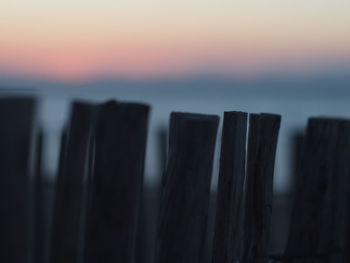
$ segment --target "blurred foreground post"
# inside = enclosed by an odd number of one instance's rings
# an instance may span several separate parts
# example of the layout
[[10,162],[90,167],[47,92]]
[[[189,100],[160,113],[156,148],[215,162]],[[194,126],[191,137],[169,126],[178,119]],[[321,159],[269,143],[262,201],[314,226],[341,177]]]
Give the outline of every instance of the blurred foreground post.
[[162,263],[198,263],[202,261],[203,250],[205,239],[209,200],[213,157],[216,141],[217,128],[219,119],[217,116],[182,113],[172,113],[170,122],[169,149],[167,168],[162,183],[161,203],[157,250],[157,262]]
[[95,154],[92,178],[89,188],[90,193],[88,202],[86,243],[84,259],[86,263],[114,263],[118,262],[127,263],[133,263],[138,214],[142,188],[148,121],[149,107],[141,104],[121,103],[109,102],[100,106],[96,121],[95,134]]
[[320,118],[310,118],[308,124],[301,164],[301,172],[297,181],[297,187],[288,242],[284,257],[286,262],[302,263],[310,262],[314,263],[321,262],[332,262],[337,263],[346,262],[350,261],[347,243],[349,240],[348,232],[350,224],[349,210],[350,198],[349,190],[350,174],[350,121]]
[[40,263],[44,263],[47,247],[45,243],[45,228],[47,224],[47,221],[45,217],[45,190],[44,192],[45,182],[42,170],[44,134],[42,128],[37,131],[38,132],[36,136],[36,150],[34,172],[34,221],[34,236],[33,262]]
[[91,145],[92,129],[94,121],[95,106],[90,104],[75,102],[73,105],[67,134],[64,140],[65,144],[61,149],[60,164],[56,187],[56,194],[54,208],[51,249],[50,258],[50,263],[76,263],[80,261],[81,239],[82,232],[81,225],[83,221],[83,215],[82,215],[84,203],[86,199],[85,189],[89,172],[89,164],[88,160],[91,150]]
[[31,150],[33,138],[34,118],[36,103],[34,99],[30,98],[1,98],[0,101],[0,216],[0,263],[24,263],[28,262],[29,256],[29,209],[30,205],[29,190],[29,177],[31,165]]

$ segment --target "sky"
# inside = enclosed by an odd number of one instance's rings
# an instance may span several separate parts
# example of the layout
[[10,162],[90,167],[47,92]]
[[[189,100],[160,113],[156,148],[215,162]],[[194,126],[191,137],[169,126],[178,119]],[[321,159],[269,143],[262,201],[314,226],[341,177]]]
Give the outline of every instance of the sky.
[[307,75],[327,72],[343,74],[350,73],[350,0],[178,0],[47,0],[0,0],[0,76],[40,78],[54,81],[79,82],[97,78],[120,78],[141,79],[203,75],[213,75],[252,78],[263,75],[281,75],[296,74]]

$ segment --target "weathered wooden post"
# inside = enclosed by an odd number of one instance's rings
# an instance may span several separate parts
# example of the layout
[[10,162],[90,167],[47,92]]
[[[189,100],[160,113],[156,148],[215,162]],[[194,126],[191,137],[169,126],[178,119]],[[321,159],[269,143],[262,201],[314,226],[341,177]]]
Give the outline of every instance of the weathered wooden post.
[[35,99],[27,97],[17,98],[1,98],[0,103],[0,200],[0,262],[5,263],[26,263],[29,259],[29,238],[30,233],[29,228],[29,209],[30,205],[29,184],[29,176],[31,168],[31,151],[33,138],[36,103]]
[[212,262],[215,263],[230,263],[240,261],[241,244],[243,240],[243,202],[243,194],[245,174],[246,145],[247,123],[247,113],[239,112],[225,112],[222,135],[220,167],[217,195],[216,215]]
[[347,238],[346,229],[349,224],[349,212],[350,166],[349,160],[350,152],[350,121],[322,118],[311,118],[308,123],[304,147],[301,164],[301,172],[297,181],[297,187],[288,242],[284,257],[285,261],[298,263],[309,262],[348,262],[349,258],[346,257],[346,242]]
[[87,103],[75,102],[73,105],[68,130],[65,141],[65,147],[62,147],[63,153],[61,153],[61,161],[56,186],[56,192],[52,230],[52,239],[50,255],[50,263],[75,263],[79,262],[81,255],[82,244],[81,240],[82,230],[84,203],[86,199],[86,188],[89,171],[89,164],[88,160],[91,152],[91,144],[92,132],[95,115],[95,106]]
[[217,128],[219,119],[218,116],[183,113],[172,113],[170,121],[169,148],[167,167],[164,175],[162,191],[157,249],[157,262],[162,263],[198,263],[202,261],[203,248],[205,239],[209,199],[213,157],[216,140]]
[[350,120],[338,120],[338,129],[336,151],[335,158],[336,158],[334,175],[331,174],[330,182],[323,222],[324,222],[322,238],[319,249],[322,252],[330,252],[329,258],[329,262],[340,263],[350,262],[350,203],[350,132]]
[[145,153],[148,123],[149,107],[142,104],[108,102],[99,106],[95,129],[95,157],[91,183],[89,189],[89,201],[87,213],[87,226],[84,262],[89,263],[113,263],[118,262],[133,263],[138,214],[142,188]]
[[270,233],[270,226],[272,210],[273,182],[274,167],[276,150],[281,117],[279,115],[267,114],[251,114],[249,124],[248,149],[246,183],[244,230],[244,238],[243,257],[242,262],[247,263],[264,263],[268,261],[268,253]]
[[39,129],[36,136],[36,149],[34,171],[34,230],[33,232],[34,236],[32,262],[44,263],[46,251],[45,238],[45,227],[47,223],[45,216],[45,197],[44,192],[45,182],[44,175],[42,170],[44,135],[43,130]]

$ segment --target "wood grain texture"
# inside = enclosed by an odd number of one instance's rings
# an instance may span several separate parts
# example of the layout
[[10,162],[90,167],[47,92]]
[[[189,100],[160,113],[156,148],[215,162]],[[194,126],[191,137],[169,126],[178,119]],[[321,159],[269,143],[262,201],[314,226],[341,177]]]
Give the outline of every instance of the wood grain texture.
[[214,263],[229,263],[236,262],[240,260],[241,245],[243,236],[242,228],[243,220],[243,192],[245,175],[246,153],[247,113],[239,112],[224,112],[224,118],[221,148],[220,167],[217,194],[216,216],[215,225],[215,230],[212,261]]
[[29,177],[31,165],[31,160],[30,156],[31,152],[36,103],[35,99],[31,98],[1,98],[0,103],[0,199],[0,262],[5,263],[24,263],[28,262],[29,254],[29,208]]
[[204,115],[185,113],[172,113],[170,121],[169,144],[169,151],[166,171],[162,183],[161,204],[157,248],[157,262],[162,263],[192,263],[201,262],[205,239],[209,199],[213,157],[216,140],[217,129],[219,117],[211,115]]
[[50,262],[55,263],[75,263],[79,262],[79,253],[81,244],[80,240],[81,232],[81,228],[83,205],[85,198],[84,194],[88,175],[88,158],[90,153],[91,143],[92,129],[94,121],[95,109],[95,105],[79,102],[75,102],[73,105],[67,134],[65,140],[65,145],[62,149],[60,166],[56,186],[56,193],[52,229],[52,238],[50,258]]
[[268,261],[268,254],[272,208],[273,185],[274,165],[279,130],[281,118],[279,115],[267,114],[251,114],[249,123],[248,148],[246,183],[245,204],[244,233],[244,246],[242,263],[264,263]]
[[119,262],[128,263],[133,262],[138,214],[142,188],[145,153],[148,123],[149,106],[141,104],[109,102],[100,106],[97,118],[95,132],[95,157],[92,181],[90,187],[90,195],[87,216],[87,228],[85,250],[85,263],[112,263]]

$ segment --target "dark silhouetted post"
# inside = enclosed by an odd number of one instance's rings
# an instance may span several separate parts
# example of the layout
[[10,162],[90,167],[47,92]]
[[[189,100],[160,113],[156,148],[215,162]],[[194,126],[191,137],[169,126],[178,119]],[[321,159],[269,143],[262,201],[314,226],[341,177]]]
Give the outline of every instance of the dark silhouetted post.
[[81,243],[81,229],[83,204],[86,197],[84,196],[88,173],[88,160],[91,150],[91,140],[94,117],[96,106],[85,103],[76,102],[73,104],[68,131],[65,141],[65,147],[62,147],[61,159],[59,171],[56,186],[56,192],[53,221],[51,251],[50,258],[52,263],[75,263],[79,262],[79,254]]
[[170,123],[169,146],[169,152],[166,172],[163,181],[163,187],[161,195],[161,204],[157,251],[157,262],[162,263],[199,263],[202,257],[205,239],[209,200],[213,157],[216,141],[217,128],[219,119],[217,116],[182,113],[172,113]]
[[[339,136],[337,152],[339,156],[339,179],[339,184],[340,189],[336,190],[339,192],[338,198],[338,202],[340,206],[345,208],[345,217],[343,214],[339,215],[339,211],[335,216],[341,219],[337,222],[341,227],[344,223],[345,227],[345,231],[342,231],[342,227],[341,229],[334,233],[334,237],[338,240],[341,250],[343,253],[340,262],[350,262],[350,175],[350,164],[349,160],[350,152],[350,119],[346,123],[342,122],[341,127],[341,132]],[[341,237],[342,238],[337,238],[337,234],[339,237],[339,232]]]
[[300,177],[297,182],[297,187],[288,242],[285,254],[286,261],[298,263],[315,262],[348,262],[343,255],[346,237],[345,230],[349,220],[346,209],[349,204],[349,184],[350,166],[349,162],[350,150],[350,121],[320,118],[311,118],[308,124],[301,164],[301,170]]
[[267,114],[250,114],[248,145],[247,170],[246,179],[245,208],[244,229],[244,241],[243,258],[242,262],[249,263],[264,263],[268,261],[268,253],[270,233],[270,226],[272,210],[273,180],[275,157],[279,130],[281,118],[277,115]]
[[343,263],[350,262],[350,243],[349,245],[350,236],[348,230],[350,230],[350,165],[349,159],[350,155],[350,120],[338,120],[337,122],[338,128],[336,149],[334,157],[335,159],[335,168],[334,172],[330,173],[328,178],[329,184],[327,192],[326,203],[323,215],[323,229],[320,242],[319,249],[320,252],[330,252],[330,255],[328,256],[329,262],[336,263]]
[[31,165],[31,153],[34,117],[36,105],[35,99],[30,98],[1,98],[0,103],[0,199],[0,263],[24,263],[28,262],[29,256],[29,209],[30,205],[29,190],[29,177]]
[[96,122],[95,139],[95,159],[89,199],[85,253],[85,263],[114,263],[118,262],[127,263],[133,262],[137,223],[142,187],[149,109],[147,105],[109,102],[100,106]]
[[316,258],[318,254],[318,247],[322,223],[322,208],[323,204],[326,200],[326,196],[329,173],[333,171],[336,145],[336,140],[338,129],[338,125],[334,122],[329,122],[323,119],[310,119],[308,124],[301,164],[301,172],[297,182],[297,187],[288,241],[285,253],[287,257],[289,256],[296,257],[289,260],[292,262],[318,262]]
[[247,113],[239,112],[225,112],[222,135],[220,167],[217,195],[215,230],[212,263],[230,263],[240,261],[240,251],[243,237],[242,234],[243,212],[242,207],[244,182],[245,174],[246,137],[247,131]]
[[33,258],[33,262],[40,263],[44,262],[45,253],[47,248],[44,242],[46,221],[45,214],[45,200],[44,189],[45,185],[42,170],[43,148],[43,131],[41,128],[38,132],[36,140],[36,154],[34,172],[34,201],[35,213],[34,218],[35,222],[34,227],[34,237],[35,237]]

